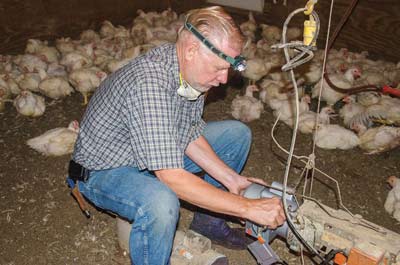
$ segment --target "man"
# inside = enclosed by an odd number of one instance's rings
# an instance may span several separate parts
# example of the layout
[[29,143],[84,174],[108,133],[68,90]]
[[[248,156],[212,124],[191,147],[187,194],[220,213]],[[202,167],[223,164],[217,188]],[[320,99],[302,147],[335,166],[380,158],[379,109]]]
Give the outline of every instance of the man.
[[[238,194],[251,184],[248,178],[239,175],[247,158],[251,141],[251,133],[247,126],[237,121],[210,122],[206,124],[202,119],[204,95],[210,88],[227,82],[228,69],[241,50],[243,42],[240,32],[229,15],[221,7],[210,7],[191,11],[187,14],[185,27],[179,32],[176,44],[165,44],[134,60],[107,78],[100,86],[92,98],[83,119],[72,159],[88,171],[88,181],[78,181],[78,188],[83,195],[98,207],[111,211],[133,223],[129,242],[131,259],[137,264],[168,264],[179,213],[179,198],[209,211],[234,216],[274,228],[282,224],[285,218],[279,199],[247,199]],[[190,228],[227,247],[243,250],[247,245],[245,234],[229,227],[224,219],[205,213],[196,212]],[[201,41],[202,35],[223,54],[219,56]],[[207,173],[203,179],[193,174],[203,170]]]

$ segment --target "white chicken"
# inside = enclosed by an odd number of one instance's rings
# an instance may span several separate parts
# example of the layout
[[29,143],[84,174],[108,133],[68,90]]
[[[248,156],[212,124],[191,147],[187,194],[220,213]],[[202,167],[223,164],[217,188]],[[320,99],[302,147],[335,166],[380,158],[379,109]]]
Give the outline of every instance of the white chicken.
[[271,107],[271,101],[274,100],[286,100],[290,97],[288,93],[281,93],[281,89],[285,87],[285,83],[281,81],[276,81],[268,78],[264,78],[260,84],[261,90],[259,96],[260,100],[265,103],[269,106]]
[[43,115],[43,114],[45,110],[45,102],[44,98],[29,91],[24,90],[15,98],[13,103],[17,111],[21,114],[25,116],[36,117]]
[[353,95],[350,96],[346,96],[341,100],[346,103],[345,104],[339,111],[339,115],[343,120],[344,125],[349,128],[353,127],[356,123],[356,121],[354,117],[364,112],[366,107],[356,101],[356,97]]
[[71,94],[74,90],[70,85],[68,81],[65,77],[56,77],[48,76],[47,73],[42,70],[38,73],[41,75],[42,80],[39,85],[39,92],[48,97],[54,99],[58,99],[62,98]]
[[34,138],[30,139],[26,142],[28,146],[44,155],[49,156],[59,156],[68,154],[72,153],[79,130],[79,124],[76,120],[71,122],[67,128],[55,128],[48,131],[41,135]]
[[255,32],[257,29],[257,25],[252,12],[249,12],[248,19],[249,17],[248,21],[246,21],[241,24],[240,25],[240,29],[245,37],[249,38],[252,40],[256,39],[255,38]]
[[[355,79],[361,77],[361,70],[357,67],[351,67],[344,74],[338,73],[340,74],[333,74],[329,75],[330,81],[339,88],[348,89],[352,87]],[[336,91],[328,85],[324,79],[322,79],[313,87],[312,96],[314,98],[319,96],[319,91],[321,87],[321,81],[323,85],[322,88],[322,92],[321,96],[328,104],[332,105],[345,96],[345,94]]]
[[252,85],[263,77],[268,74],[272,67],[271,63],[259,58],[254,58],[247,61],[247,65],[246,69],[242,72],[241,71],[242,75],[250,80],[250,85]]
[[13,101],[8,98],[10,94],[10,93],[7,87],[3,86],[2,87],[0,83],[0,112],[2,112],[5,108],[5,103],[7,102],[11,102]]
[[54,47],[51,47],[47,45],[47,41],[42,41],[35,39],[29,39],[25,50],[27,53],[34,54],[38,56],[44,61],[48,63],[51,63],[58,62],[60,55],[59,51]]
[[16,81],[21,90],[27,90],[37,92],[39,91],[39,85],[41,81],[41,78],[39,74],[37,73],[27,73],[20,75],[16,78],[15,82]]
[[385,201],[384,207],[387,212],[392,215],[396,220],[400,222],[400,179],[394,176],[390,176],[387,180],[387,182],[391,187],[391,188]]
[[[274,110],[273,115],[278,118],[279,115],[279,119],[284,122],[288,122],[290,124],[294,123],[291,121],[296,113],[296,101],[298,100],[293,98],[295,97],[290,97],[288,100],[284,100],[281,102],[279,107]],[[309,95],[304,95],[301,99],[299,103],[299,115],[300,115],[304,112],[308,111],[309,109],[310,98]],[[275,107],[272,103],[271,106]]]
[[321,79],[322,75],[322,64],[318,62],[311,62],[308,66],[308,68],[304,75],[306,78],[308,83],[315,83],[319,81]]
[[298,39],[302,36],[303,32],[300,28],[296,27],[289,27],[286,32],[287,38],[286,36],[287,41],[297,40]]
[[80,35],[80,39],[82,43],[94,43],[100,41],[100,35],[96,32],[94,30],[88,29],[89,30],[84,30]]
[[264,109],[263,105],[261,101],[253,97],[253,92],[258,90],[257,86],[251,85],[246,87],[246,92],[244,96],[237,95],[235,99],[233,99],[231,106],[231,113],[234,118],[241,121],[245,122],[249,122],[260,118],[261,113]]
[[[365,111],[356,115],[352,119],[352,123],[362,124],[368,127],[374,122],[378,122],[384,124],[391,124],[400,125],[400,99],[384,95],[376,96],[376,99],[380,99],[377,103],[366,106]],[[372,100],[368,102],[376,102]]]
[[21,72],[29,73],[38,72],[39,69],[47,70],[48,66],[46,62],[42,60],[39,56],[30,54],[25,54],[23,55],[19,55],[14,58],[14,63],[17,65]]
[[359,138],[355,133],[336,124],[320,124],[316,126],[316,131],[314,139],[316,145],[321,148],[326,149],[338,149],[347,150],[356,147],[359,143]]
[[282,30],[279,28],[275,26],[264,24],[260,24],[261,30],[262,30],[261,34],[262,38],[263,38],[269,42],[269,43],[274,44],[278,43],[280,41],[282,34]]
[[84,105],[88,104],[88,94],[94,91],[107,76],[107,74],[100,69],[96,67],[87,68],[79,69],[72,71],[69,75],[69,79],[70,83],[74,86],[74,88],[82,94],[84,98]]
[[72,38],[58,38],[60,39],[56,39],[56,47],[62,54],[66,54],[75,50],[76,42],[72,40],[70,39]]
[[116,33],[116,29],[112,23],[110,21],[106,20],[102,22],[102,25],[100,29],[100,36],[103,38],[110,38],[114,37],[115,33]]
[[[298,127],[299,131],[305,134],[310,134],[314,132],[316,128],[317,120],[317,113],[316,113],[312,111],[307,111],[302,113],[299,117],[299,123]],[[327,107],[322,108],[319,114],[318,120],[318,124],[330,124],[330,115],[334,113],[334,112],[333,108],[327,106]],[[292,128],[294,127],[294,116],[293,118],[286,121],[285,122],[286,124]]]
[[367,152],[367,154],[376,154],[384,152],[395,148],[400,145],[400,128],[398,127],[383,126],[370,128],[368,130],[364,125],[358,124],[352,127],[359,135],[360,142],[359,147]]
[[63,55],[62,59],[60,60],[60,64],[66,67],[68,72],[79,69],[85,67],[90,67],[93,63],[91,58],[82,52],[80,51],[72,51]]
[[134,38],[137,44],[144,44],[148,42],[153,38],[153,34],[150,28],[147,24],[136,24],[131,28],[131,32],[130,33],[132,37],[133,38]]

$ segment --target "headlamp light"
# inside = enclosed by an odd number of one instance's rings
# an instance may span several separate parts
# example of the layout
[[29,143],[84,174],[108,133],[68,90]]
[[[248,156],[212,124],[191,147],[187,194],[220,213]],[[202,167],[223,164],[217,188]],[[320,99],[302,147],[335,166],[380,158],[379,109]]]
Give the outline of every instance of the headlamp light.
[[226,61],[232,66],[234,70],[240,71],[244,71],[245,70],[247,65],[245,60],[244,57],[239,55],[234,58],[230,56],[227,55],[218,49],[207,39],[190,23],[186,20],[184,24],[185,28],[195,35],[205,46],[215,54]]

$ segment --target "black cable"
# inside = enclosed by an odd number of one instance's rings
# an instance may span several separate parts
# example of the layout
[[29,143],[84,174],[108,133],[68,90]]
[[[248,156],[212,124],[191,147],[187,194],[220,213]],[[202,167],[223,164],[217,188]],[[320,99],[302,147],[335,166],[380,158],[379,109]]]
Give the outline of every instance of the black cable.
[[336,254],[340,253],[344,254],[344,251],[341,249],[332,249],[325,257],[325,259],[318,265],[329,265],[334,263],[330,263],[334,258]]

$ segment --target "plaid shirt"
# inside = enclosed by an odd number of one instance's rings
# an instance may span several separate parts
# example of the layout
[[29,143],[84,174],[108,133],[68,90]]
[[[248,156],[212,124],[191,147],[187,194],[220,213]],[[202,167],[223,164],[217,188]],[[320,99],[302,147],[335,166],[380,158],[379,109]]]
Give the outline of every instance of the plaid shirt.
[[152,50],[148,53],[137,58],[105,79],[93,95],[82,121],[78,138],[76,142],[73,157],[75,161],[90,170],[97,170],[113,168],[124,166],[135,166],[141,169],[154,170],[172,168],[183,168],[184,151],[189,143],[199,137],[206,123],[201,118],[203,112],[204,96],[194,101],[190,101],[178,95],[176,91],[179,86],[179,67],[175,44],[166,44]]

